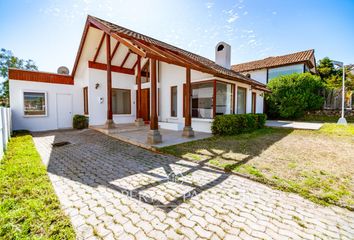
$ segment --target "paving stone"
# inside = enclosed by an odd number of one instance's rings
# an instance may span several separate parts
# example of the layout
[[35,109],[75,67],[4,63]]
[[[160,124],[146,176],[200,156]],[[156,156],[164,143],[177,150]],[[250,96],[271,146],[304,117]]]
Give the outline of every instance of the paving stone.
[[185,217],[182,217],[179,221],[180,224],[186,227],[193,228],[196,224],[195,222],[190,220]]
[[160,240],[167,239],[166,235],[161,231],[157,230],[153,230],[149,232],[148,235],[150,237],[153,239]]
[[[196,163],[186,161],[170,156],[157,154],[117,140],[92,130],[67,131],[40,133],[34,133],[34,142],[43,162],[47,167],[49,177],[65,213],[70,217],[77,234],[77,239],[151,239],[264,239],[354,239],[354,212],[338,207],[324,207],[311,202],[297,195],[274,190],[264,185],[230,174],[214,170]],[[183,198],[183,194],[190,190],[188,186],[177,182],[165,182],[166,178],[171,171],[182,176],[183,182],[196,183],[199,194],[186,201],[174,201]],[[52,149],[53,138],[57,141],[68,141],[74,143],[64,147]],[[137,194],[151,194],[153,202],[144,202]],[[294,220],[295,215],[306,225],[302,227]],[[158,199],[170,207],[160,205]]]
[[190,220],[195,222],[203,228],[205,228],[208,223],[205,219],[199,216],[194,215],[194,216],[191,217]]
[[138,229],[135,225],[133,225],[131,221],[126,222],[123,226],[124,230],[128,233],[133,235],[137,233],[139,231],[139,227]]
[[152,223],[143,220],[143,221],[138,222],[136,226],[144,231],[146,234],[153,230],[155,228],[150,224]]

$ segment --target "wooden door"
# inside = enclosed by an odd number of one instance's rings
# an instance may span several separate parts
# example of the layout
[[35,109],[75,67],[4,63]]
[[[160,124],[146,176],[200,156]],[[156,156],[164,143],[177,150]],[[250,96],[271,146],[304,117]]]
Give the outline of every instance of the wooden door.
[[141,109],[142,117],[144,121],[149,121],[150,119],[150,89],[142,89],[141,92]]
[[252,113],[256,113],[256,93],[254,92],[252,92]]

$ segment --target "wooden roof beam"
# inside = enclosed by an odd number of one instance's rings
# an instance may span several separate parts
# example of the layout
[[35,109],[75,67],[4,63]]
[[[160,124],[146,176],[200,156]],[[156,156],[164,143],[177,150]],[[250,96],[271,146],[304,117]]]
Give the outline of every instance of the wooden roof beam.
[[168,59],[172,59],[174,61],[178,62],[183,65],[187,64],[188,66],[188,62],[184,60],[182,60],[168,53],[168,52],[158,48],[155,46],[151,44],[148,44],[148,47],[147,44],[148,43],[143,43],[139,42],[141,44],[143,44],[147,47],[153,51],[159,53],[159,55],[161,55]]
[[102,36],[97,49],[95,55],[93,59],[93,62],[96,62],[98,56],[101,48],[103,44],[103,42],[106,36],[106,34],[107,33],[103,32]]
[[111,61],[113,59],[116,52],[120,44],[120,43],[118,40],[111,55]]
[[139,60],[140,60],[139,56],[138,56],[136,61],[131,69],[134,70],[137,65]]
[[145,44],[140,42],[140,41],[134,39],[130,39],[131,42],[143,49],[148,53],[146,54],[152,53],[153,55],[157,55],[163,58],[167,58],[166,57],[163,53],[160,52],[162,51],[157,51],[153,49]]
[[[113,72],[122,73],[126,74],[133,75],[135,74],[133,69],[120,67],[120,66],[111,65],[111,71]],[[91,61],[88,61],[88,67],[91,68],[100,70],[107,71],[107,64],[99,63]]]
[[129,57],[131,53],[129,50],[122,62],[120,66],[121,67],[123,67]]
[[73,77],[75,77],[75,75],[78,65],[81,55],[84,45],[89,29],[91,24],[89,20],[90,19],[87,19],[81,39],[77,54],[76,53],[76,57],[73,68],[71,75]]
[[137,47],[132,43],[128,40],[119,36],[117,33],[112,33],[112,35],[110,35],[122,44],[129,48],[131,51],[140,56],[144,58],[146,57],[146,53],[142,50]]

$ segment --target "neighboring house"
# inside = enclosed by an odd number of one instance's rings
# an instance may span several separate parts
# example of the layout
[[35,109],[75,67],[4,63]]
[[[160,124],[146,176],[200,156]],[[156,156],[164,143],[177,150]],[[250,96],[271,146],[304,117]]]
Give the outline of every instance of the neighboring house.
[[310,50],[304,51],[280,56],[270,57],[260,60],[253,61],[234,65],[232,65],[232,70],[243,74],[264,84],[267,84],[270,80],[274,78],[282,75],[286,75],[294,73],[300,73],[309,72],[316,73],[316,63],[315,59],[314,50],[312,49]]
[[73,114],[84,114],[89,116],[89,125],[104,125],[108,128],[114,127],[113,123],[119,124],[128,123],[135,123],[139,125],[150,122],[150,133],[147,141],[154,142],[160,142],[159,127],[176,130],[184,130],[183,135],[188,137],[193,135],[193,130],[198,131],[210,132],[210,128],[213,117],[220,114],[263,112],[263,93],[267,90],[266,85],[231,70],[230,59],[231,47],[225,43],[219,43],[216,47],[216,58],[215,62],[187,51],[92,16],[88,16],[84,31],[71,75],[67,75],[14,69],[9,69],[10,89],[10,104],[12,109],[14,129],[26,129],[34,131],[39,131],[71,127]]

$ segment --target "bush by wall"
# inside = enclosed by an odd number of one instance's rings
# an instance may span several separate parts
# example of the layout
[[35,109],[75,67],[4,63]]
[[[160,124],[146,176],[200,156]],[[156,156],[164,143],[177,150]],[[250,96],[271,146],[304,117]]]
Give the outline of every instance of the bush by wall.
[[289,75],[281,76],[273,79],[267,84],[272,93],[266,95],[266,99],[268,106],[268,114],[270,118],[276,118],[295,119],[303,116],[306,111],[317,110],[322,108],[325,99],[320,95],[325,86],[321,81],[320,77],[307,73],[300,74],[296,73]]
[[214,118],[211,129],[213,134],[224,135],[234,135],[246,132],[250,132],[257,129],[264,127],[266,119],[266,114],[232,114],[230,115],[219,115]]
[[86,116],[82,115],[74,115],[73,120],[73,128],[78,129],[83,129],[88,127],[88,120]]

